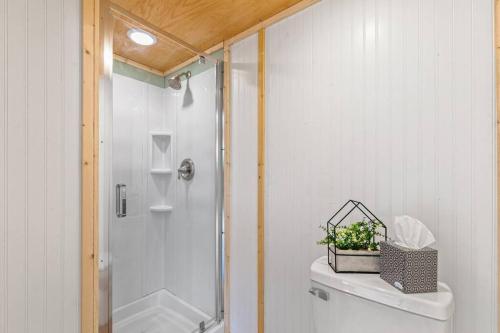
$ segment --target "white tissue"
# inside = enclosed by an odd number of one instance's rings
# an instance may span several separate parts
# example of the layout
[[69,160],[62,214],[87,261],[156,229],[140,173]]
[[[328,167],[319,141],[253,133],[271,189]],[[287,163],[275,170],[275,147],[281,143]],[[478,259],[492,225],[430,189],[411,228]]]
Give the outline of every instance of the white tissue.
[[435,238],[429,229],[420,221],[407,215],[395,217],[394,225],[395,235],[395,243],[400,246],[406,247],[412,249],[421,249],[425,247],[429,246],[435,242]]

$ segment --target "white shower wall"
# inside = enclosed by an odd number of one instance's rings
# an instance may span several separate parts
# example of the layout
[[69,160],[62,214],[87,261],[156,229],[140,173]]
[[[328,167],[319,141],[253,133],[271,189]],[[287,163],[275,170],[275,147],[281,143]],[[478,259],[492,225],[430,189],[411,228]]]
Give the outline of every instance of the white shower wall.
[[[215,135],[215,105],[216,81],[215,68],[212,67],[190,78],[188,94],[186,81],[182,82],[183,88],[179,91],[162,88],[118,74],[113,75],[114,102],[113,131],[113,185],[120,183],[127,184],[128,217],[116,218],[113,207],[111,211],[112,227],[113,282],[112,291],[114,309],[128,304],[161,289],[167,290],[211,316],[215,315]],[[171,174],[151,174],[154,147],[150,132],[170,132],[170,150],[167,150],[166,165],[173,170]],[[191,158],[195,164],[195,177],[192,181],[178,180],[176,170],[184,158]],[[173,207],[171,212],[152,213],[150,206],[165,205]]]
[[192,159],[195,165],[195,176],[190,182],[175,179],[176,189],[176,200],[172,216],[173,223],[166,224],[165,237],[165,287],[178,296],[211,316],[215,316],[215,240],[216,234],[215,213],[215,183],[216,93],[216,74],[215,67],[211,66],[204,71],[191,77],[188,86],[187,81],[182,81],[182,88],[179,92],[168,88],[165,92],[167,110],[175,110],[176,120],[175,167],[179,167],[183,159],[188,158]]
[[165,107],[164,89],[135,80],[115,73],[113,80],[113,184],[127,184],[127,218],[117,218],[114,209],[110,210],[112,225],[111,232],[113,281],[112,285],[113,307],[116,308],[130,303],[164,287],[163,283],[165,248],[163,234],[170,215],[154,214],[149,211],[150,206],[160,203],[164,197],[173,200],[172,189],[168,187],[170,175],[151,175],[150,151],[151,143],[150,131],[174,126],[174,119]]

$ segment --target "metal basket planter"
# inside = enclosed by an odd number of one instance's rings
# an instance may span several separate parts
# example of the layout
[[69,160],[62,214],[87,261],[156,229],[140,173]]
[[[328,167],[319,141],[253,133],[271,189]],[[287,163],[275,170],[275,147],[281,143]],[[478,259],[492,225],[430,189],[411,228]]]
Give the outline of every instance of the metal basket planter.
[[[333,215],[327,223],[327,235],[333,235],[333,241],[328,243],[328,263],[336,273],[380,273],[380,253],[378,245],[381,240],[387,241],[387,229],[384,223],[373,214],[363,203],[353,200],[349,200]],[[341,229],[349,225],[356,216],[361,216],[367,225],[368,225],[374,230],[372,239],[370,239],[371,244],[377,244],[376,249],[358,248],[360,249],[342,249],[335,246],[340,244]]]

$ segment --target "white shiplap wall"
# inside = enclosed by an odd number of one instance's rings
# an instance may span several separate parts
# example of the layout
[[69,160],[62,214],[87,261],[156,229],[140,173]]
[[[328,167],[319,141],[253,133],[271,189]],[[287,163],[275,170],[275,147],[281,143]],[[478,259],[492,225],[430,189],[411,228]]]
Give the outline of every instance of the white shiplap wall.
[[430,0],[408,1],[374,0],[324,0],[319,4],[267,30],[267,58],[266,273],[266,332],[300,333],[313,331],[308,292],[310,263],[326,251],[314,243],[322,236],[317,226],[324,223],[336,208],[349,198],[361,200],[386,222],[392,222],[393,216],[406,213],[423,220],[437,236],[440,262],[439,278],[451,285],[456,297],[456,333],[496,332],[496,294],[495,137],[492,0]]
[[0,333],[44,332],[67,333],[79,332],[80,256],[80,34],[80,0],[38,0],[28,1],[0,0],[0,107],[2,111],[0,118]]
[[253,333],[257,331],[257,255],[257,145],[257,49],[258,41],[257,36],[253,35],[231,47],[231,75],[232,131],[231,140],[232,154],[231,177],[231,228],[230,303],[230,327],[233,332],[244,333]]

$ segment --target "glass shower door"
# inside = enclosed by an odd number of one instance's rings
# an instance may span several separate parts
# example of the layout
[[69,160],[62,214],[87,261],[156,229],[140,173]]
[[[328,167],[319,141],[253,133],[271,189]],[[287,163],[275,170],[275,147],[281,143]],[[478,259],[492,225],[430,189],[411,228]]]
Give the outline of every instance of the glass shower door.
[[112,166],[111,175],[112,193],[109,234],[111,254],[111,281],[112,333],[175,333],[204,331],[222,319],[222,152],[221,65],[208,65],[193,66],[190,78],[182,80],[179,91],[167,85],[163,87],[134,79],[122,71],[113,75]]

